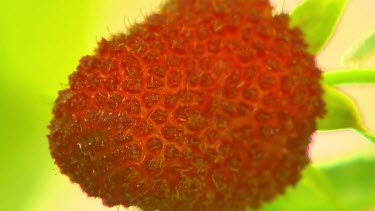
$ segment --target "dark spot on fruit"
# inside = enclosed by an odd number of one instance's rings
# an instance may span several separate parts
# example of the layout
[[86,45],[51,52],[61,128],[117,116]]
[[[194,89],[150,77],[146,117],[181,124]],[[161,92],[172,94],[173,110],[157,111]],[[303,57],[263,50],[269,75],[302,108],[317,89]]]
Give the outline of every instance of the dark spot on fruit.
[[166,111],[160,110],[156,110],[150,115],[152,120],[156,123],[158,124],[162,124],[165,123],[166,120],[168,116],[168,113]]
[[124,111],[130,114],[138,114],[142,111],[141,110],[140,104],[138,100],[134,99],[135,100],[126,100],[124,103],[123,107]]
[[134,144],[129,144],[125,146],[124,147],[124,154],[125,158],[130,160],[139,161],[141,157],[142,151],[141,153],[141,149],[138,145]]
[[169,160],[174,159],[177,155],[178,157],[179,151],[172,145],[167,145],[166,147],[165,145],[164,156],[166,160]]
[[177,94],[169,94],[165,95],[165,105],[167,108],[171,108],[175,107],[176,103],[177,104],[179,97]]
[[141,67],[140,63],[136,57],[131,55],[128,55],[127,57],[122,60],[122,65],[125,70],[126,73],[128,77],[135,78],[136,78],[140,77],[141,73]]
[[157,75],[155,76],[164,77],[166,74],[166,69],[165,67],[160,65],[155,65],[157,66],[153,66],[150,71],[151,73]]
[[88,100],[86,96],[82,94],[76,94],[68,100],[68,105],[70,110],[75,112],[79,112],[84,110],[86,108],[88,101]]
[[88,72],[94,71],[98,69],[101,69],[101,64],[100,60],[94,57],[90,56],[85,56],[81,58],[79,65],[76,70]]
[[142,122],[137,122],[133,129],[134,134],[138,136],[144,136],[148,135],[152,132],[153,128],[153,126],[147,122],[145,121],[140,121]]
[[214,39],[210,41],[209,42],[207,46],[208,50],[209,51],[213,53],[217,53],[220,49],[221,45],[221,41],[218,39]]
[[157,104],[160,98],[159,94],[155,93],[151,93],[149,92],[145,94],[144,93],[143,98],[144,102],[146,107],[150,108]]
[[162,128],[162,133],[164,138],[169,141],[175,142],[179,144],[183,144],[182,143],[184,139],[184,131],[181,129],[174,126],[166,126]]
[[141,91],[142,87],[142,80],[140,79],[126,79],[128,80],[124,80],[123,85],[124,89],[131,93],[139,93]]
[[260,75],[259,78],[259,85],[263,90],[268,89],[275,85],[275,81],[274,77],[267,75]]
[[153,156],[149,156],[145,158],[144,165],[144,169],[149,173],[154,174],[159,172],[157,171],[160,171],[162,166],[161,159],[157,157]]
[[180,72],[176,71],[172,71],[168,77],[167,82],[168,80],[168,86],[171,87],[178,87],[180,84],[182,76]]
[[245,100],[254,101],[258,100],[259,96],[259,91],[254,87],[250,85],[244,87],[243,92],[242,94],[245,99]]
[[116,90],[119,84],[119,82],[117,78],[115,77],[109,77],[111,78],[107,78],[104,82],[104,85],[107,91],[111,92]]
[[86,76],[80,73],[76,72],[69,76],[69,84],[72,90],[74,91],[78,91],[84,89],[86,86],[87,81]]
[[154,151],[158,151],[162,149],[163,145],[161,140],[157,138],[152,138],[148,140],[147,143],[147,149],[154,152]]

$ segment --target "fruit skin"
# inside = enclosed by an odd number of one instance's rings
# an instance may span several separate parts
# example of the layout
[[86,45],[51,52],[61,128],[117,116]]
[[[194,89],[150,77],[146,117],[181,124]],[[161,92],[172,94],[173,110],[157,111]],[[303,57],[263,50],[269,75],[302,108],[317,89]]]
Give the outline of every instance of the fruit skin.
[[307,152],[310,136],[315,130],[315,119],[324,115],[324,104],[322,100],[321,71],[315,65],[314,57],[306,52],[306,47],[299,29],[288,29],[288,15],[272,16],[272,8],[267,0],[173,0],[165,3],[160,12],[146,17],[145,21],[131,27],[129,33],[115,35],[109,40],[102,39],[94,55],[83,57],[74,73],[69,76],[69,88],[59,92],[53,111],[54,117],[49,125],[50,133],[48,137],[51,154],[62,173],[68,175],[72,182],[78,183],[89,196],[100,197],[106,206],[125,205],[136,205],[146,210],[243,210],[247,207],[257,209],[264,203],[272,200],[288,186],[296,184],[300,177],[300,172],[309,162]]

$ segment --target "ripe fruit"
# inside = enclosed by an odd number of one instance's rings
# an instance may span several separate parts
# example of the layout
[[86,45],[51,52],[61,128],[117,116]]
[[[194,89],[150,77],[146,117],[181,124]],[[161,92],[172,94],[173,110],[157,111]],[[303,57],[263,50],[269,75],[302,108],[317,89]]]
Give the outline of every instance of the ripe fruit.
[[148,16],[144,22],[133,26],[128,34],[115,35],[108,41],[104,39],[99,43],[95,55],[82,57],[76,72],[69,76],[70,88],[60,91],[53,111],[54,117],[50,124],[49,144],[52,156],[63,174],[68,175],[72,181],[78,183],[89,196],[100,197],[106,205],[137,205],[146,210],[243,210],[247,207],[258,208],[265,202],[272,200],[289,185],[294,185],[300,177],[300,172],[309,161],[307,151],[310,135],[315,131],[315,118],[323,115],[322,89],[319,84],[321,72],[315,65],[313,56],[308,54],[301,33],[296,29],[288,29],[288,15],[272,16],[272,8],[267,0],[169,0],[158,13]]

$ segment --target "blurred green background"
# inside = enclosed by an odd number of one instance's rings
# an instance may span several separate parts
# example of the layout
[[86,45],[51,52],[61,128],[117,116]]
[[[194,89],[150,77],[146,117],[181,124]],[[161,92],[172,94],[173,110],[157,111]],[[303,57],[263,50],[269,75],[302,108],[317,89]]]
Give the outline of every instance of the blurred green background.
[[[51,111],[57,91],[67,86],[67,76],[74,71],[79,60],[83,55],[92,54],[98,40],[103,36],[108,37],[112,34],[123,31],[135,21],[139,21],[151,11],[158,7],[160,0],[99,0],[95,1],[83,0],[79,1],[67,0],[20,0],[18,1],[2,1],[0,8],[0,189],[0,211],[27,211],[68,210],[72,211],[89,210],[115,210],[119,208],[107,208],[101,205],[100,199],[88,199],[78,186],[70,183],[66,176],[61,175],[49,155],[46,135],[48,131],[46,127],[51,117]],[[375,164],[374,159],[375,147],[359,136],[349,131],[327,134],[317,134],[311,149],[311,154],[314,164],[323,170],[307,170],[308,179],[303,181],[297,198],[284,197],[274,205],[279,210],[299,210],[298,206],[286,208],[285,204],[298,200],[302,201],[308,197],[321,196],[321,202],[316,202],[317,206],[334,209],[328,205],[334,204],[348,210],[368,210],[375,209],[375,201],[370,197],[375,184],[371,179],[375,176]],[[339,69],[344,67],[340,61],[343,52],[365,31],[374,26],[375,2],[364,0],[351,1],[332,40],[318,57],[318,62],[324,70]],[[349,87],[344,90],[354,96],[363,113],[365,121],[370,128],[375,129],[374,96],[374,85]],[[284,11],[288,11],[301,1],[295,0],[285,0]],[[364,67],[375,67],[374,58],[360,64]],[[274,0],[275,7],[280,7],[281,1]],[[332,202],[336,197],[338,202]]]

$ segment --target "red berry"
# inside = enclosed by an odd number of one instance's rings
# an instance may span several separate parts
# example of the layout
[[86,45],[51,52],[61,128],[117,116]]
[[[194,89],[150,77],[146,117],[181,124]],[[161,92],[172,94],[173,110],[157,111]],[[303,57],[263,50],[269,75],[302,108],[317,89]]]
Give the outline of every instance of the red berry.
[[50,124],[49,144],[52,156],[63,174],[68,175],[72,181],[78,183],[89,196],[100,197],[106,205],[137,205],[146,210],[243,210],[247,207],[258,208],[264,203],[273,199],[289,185],[295,185],[299,179],[301,171],[309,161],[307,150],[310,136],[315,130],[315,119],[324,114],[324,105],[322,101],[322,89],[319,83],[321,72],[315,65],[313,56],[306,52],[306,45],[299,30],[288,28],[288,15],[273,16],[271,6],[267,0],[171,0],[162,7],[160,12],[147,17],[145,21],[130,28],[130,33],[115,35],[108,41],[104,39],[99,43],[95,55],[83,57],[76,71],[69,78],[70,88],[60,91],[53,111],[54,117]]

